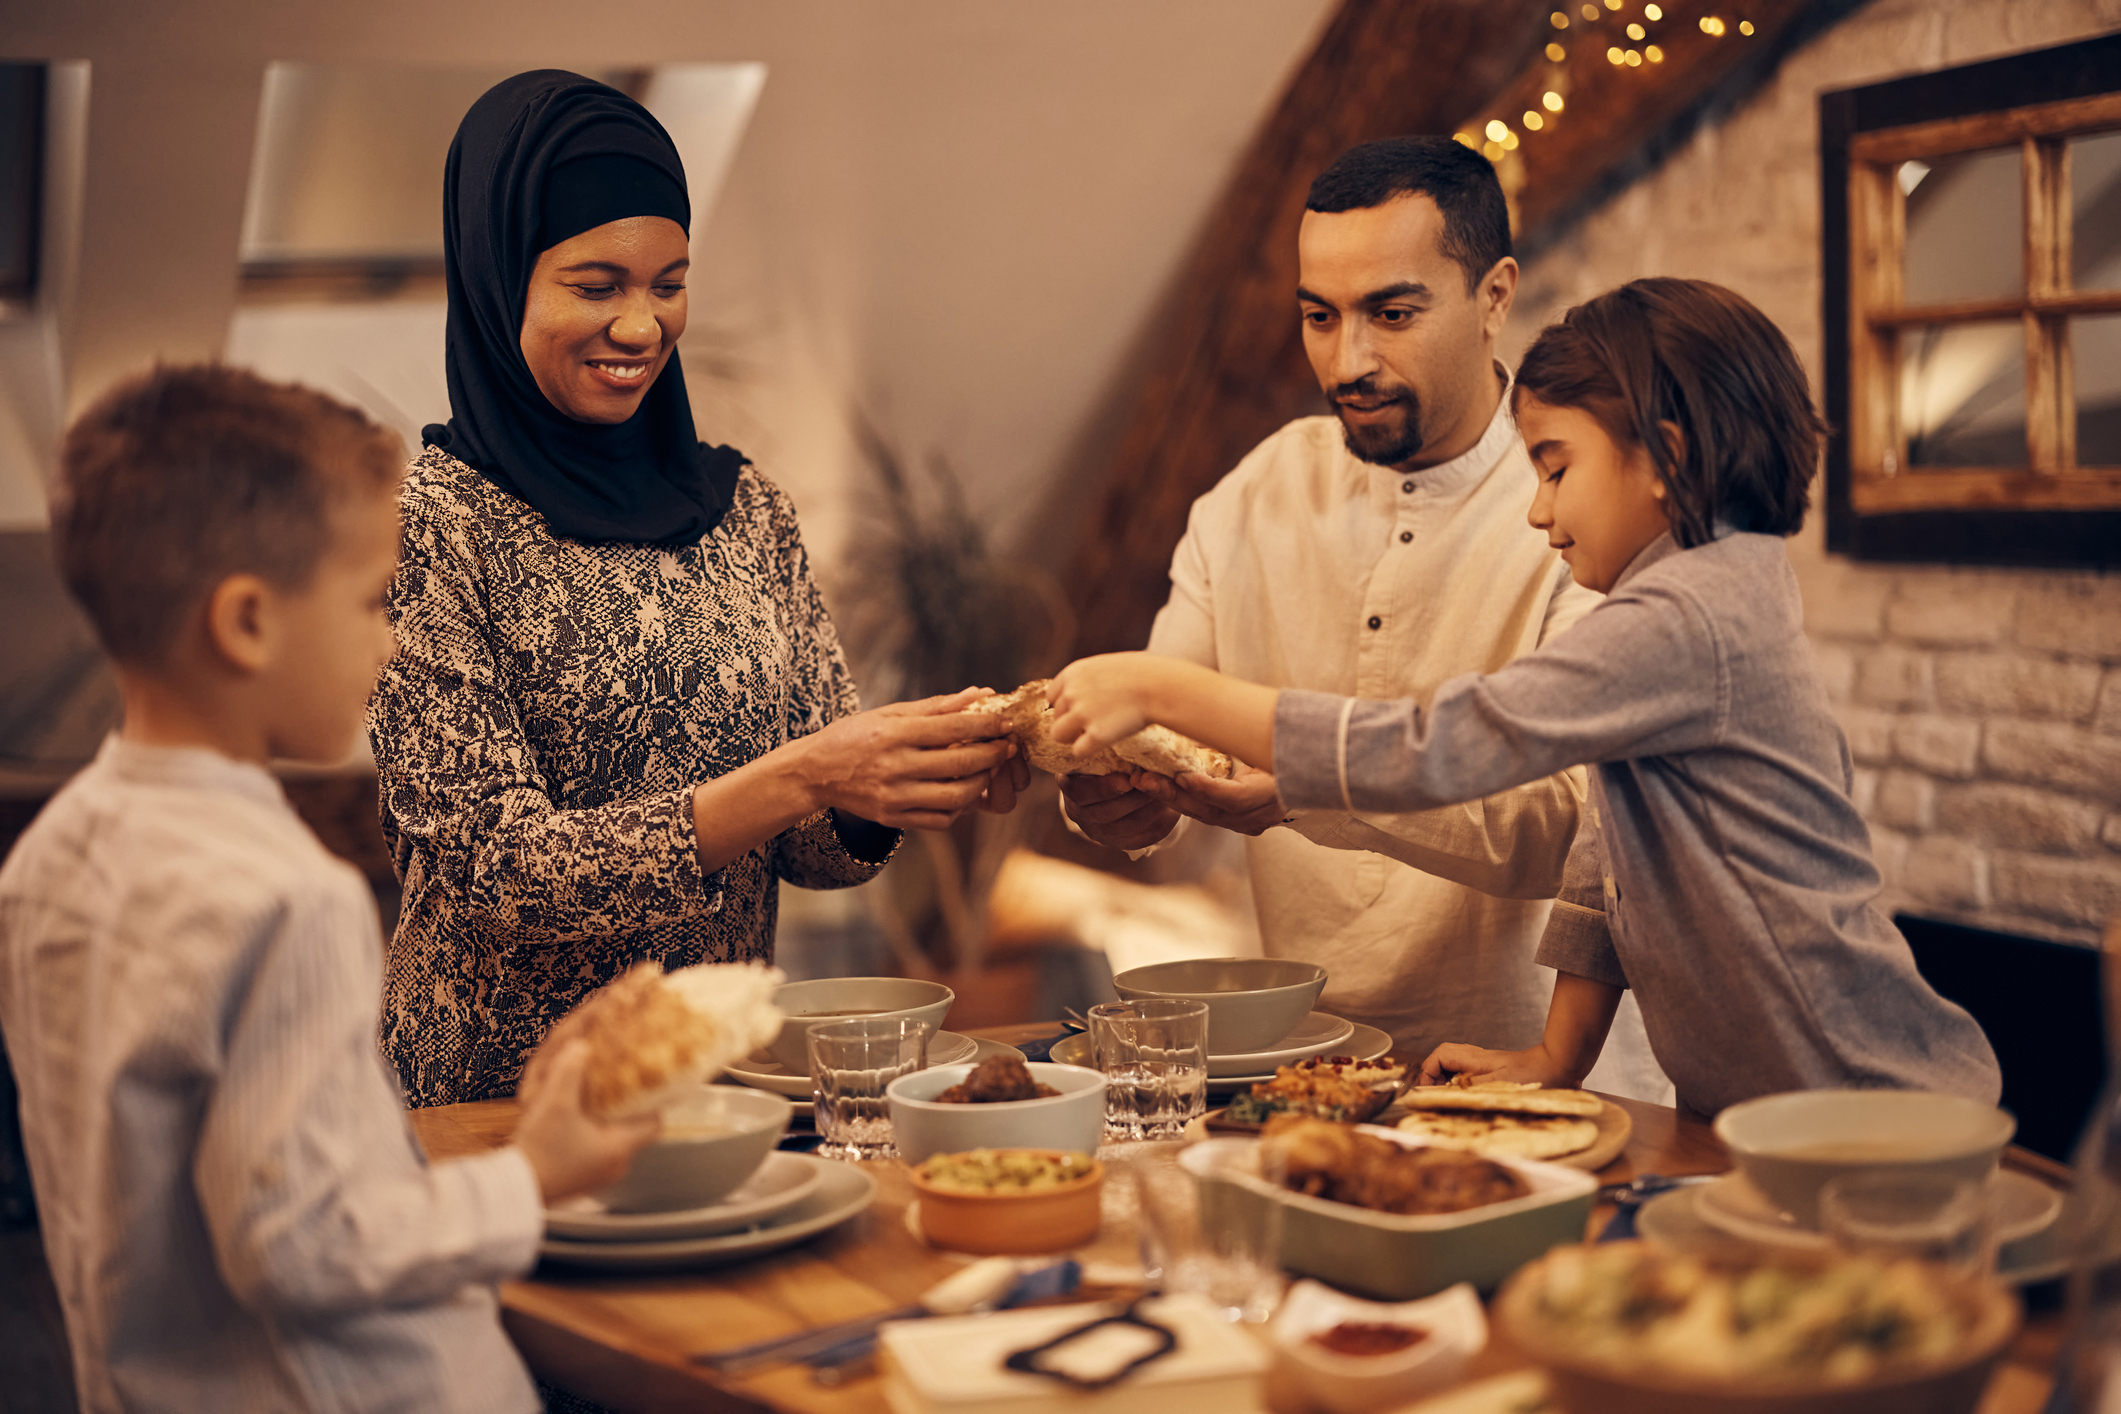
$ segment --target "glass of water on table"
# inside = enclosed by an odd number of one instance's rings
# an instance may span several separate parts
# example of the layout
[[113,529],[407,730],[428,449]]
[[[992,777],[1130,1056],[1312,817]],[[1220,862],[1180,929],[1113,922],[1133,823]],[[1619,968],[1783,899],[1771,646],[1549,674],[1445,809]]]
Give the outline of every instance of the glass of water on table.
[[1106,1076],[1106,1141],[1173,1139],[1179,1137],[1189,1122],[1206,1112],[1207,1006],[1199,1001],[1143,1000],[1095,1005],[1087,1013],[1095,1067]]
[[823,1142],[816,1151],[820,1156],[851,1160],[890,1158],[897,1155],[885,1091],[887,1086],[902,1075],[926,1068],[926,1047],[933,1030],[926,1022],[902,1018],[867,1017],[814,1025],[807,1040],[815,1106],[815,1127]]

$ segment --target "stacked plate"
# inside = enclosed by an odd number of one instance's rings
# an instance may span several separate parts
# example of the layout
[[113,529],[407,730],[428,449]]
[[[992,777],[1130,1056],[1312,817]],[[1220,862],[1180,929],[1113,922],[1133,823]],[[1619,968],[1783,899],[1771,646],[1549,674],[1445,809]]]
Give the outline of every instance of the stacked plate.
[[580,1197],[548,1208],[541,1256],[548,1261],[601,1270],[643,1271],[721,1265],[791,1246],[865,1212],[876,1194],[876,1181],[857,1166],[776,1150],[745,1183],[716,1203],[688,1210],[612,1213],[595,1197]]
[[[762,1048],[726,1068],[726,1076],[729,1080],[806,1102],[814,1093],[808,1071],[791,1071]],[[1022,1055],[1015,1048],[993,1041],[974,1038],[948,1031],[939,1031],[930,1039],[926,1062],[931,1066],[973,1062],[998,1054]]]
[[1219,1055],[1211,1048],[1206,1064],[1211,1088],[1246,1086],[1271,1079],[1277,1068],[1320,1055],[1345,1055],[1366,1061],[1387,1053],[1393,1044],[1388,1033],[1320,1011],[1311,1011],[1297,1027],[1267,1051]]

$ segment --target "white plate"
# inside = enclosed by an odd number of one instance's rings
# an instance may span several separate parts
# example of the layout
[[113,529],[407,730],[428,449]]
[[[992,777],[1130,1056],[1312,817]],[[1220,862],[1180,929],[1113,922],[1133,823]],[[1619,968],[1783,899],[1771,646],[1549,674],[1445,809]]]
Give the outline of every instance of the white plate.
[[611,1213],[595,1195],[578,1197],[546,1210],[546,1233],[554,1238],[588,1241],[630,1241],[663,1240],[714,1235],[761,1223],[811,1195],[823,1178],[818,1169],[793,1153],[772,1152],[745,1183],[716,1203],[697,1208],[665,1212]]
[[[1780,1210],[1739,1173],[1734,1172],[1693,1189],[1695,1214],[1704,1222],[1732,1236],[1799,1249],[1821,1249],[1831,1244],[1826,1235],[1804,1225]],[[2062,1206],[2061,1194],[2036,1178],[2010,1170],[1998,1170],[1990,1193],[1998,1248],[2008,1248],[2045,1231],[2053,1224]]]
[[587,1242],[548,1238],[540,1243],[541,1258],[570,1266],[613,1271],[646,1271],[713,1266],[735,1262],[791,1246],[867,1211],[878,1189],[875,1180],[858,1166],[808,1155],[787,1154],[782,1156],[817,1168],[821,1179],[808,1198],[755,1227],[733,1233],[673,1240]]
[[[761,1049],[727,1067],[726,1074],[737,1082],[795,1099],[809,1100],[814,1092],[808,1072],[791,1072]],[[932,1066],[984,1059],[993,1054],[1022,1054],[998,1042],[980,1040],[943,1030],[930,1039],[927,1063]]]
[[1354,1023],[1321,1011],[1313,1011],[1273,1049],[1261,1052],[1218,1055],[1211,1052],[1206,1059],[1209,1077],[1274,1071],[1277,1067],[1330,1051],[1348,1039],[1354,1031]]
[[[1388,1053],[1394,1047],[1391,1036],[1381,1030],[1361,1024],[1354,1024],[1350,1035],[1344,1040],[1326,1048],[1326,1052],[1337,1055],[1348,1055],[1359,1061],[1373,1060]],[[1207,1087],[1210,1093],[1234,1091],[1273,1079],[1274,1071],[1270,1068],[1260,1073],[1240,1074],[1218,1074],[1211,1059]]]

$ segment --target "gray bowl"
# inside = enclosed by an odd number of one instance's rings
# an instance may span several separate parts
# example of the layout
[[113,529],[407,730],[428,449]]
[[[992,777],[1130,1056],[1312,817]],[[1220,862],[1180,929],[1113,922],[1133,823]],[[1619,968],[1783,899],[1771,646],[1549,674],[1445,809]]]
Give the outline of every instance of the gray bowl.
[[1034,1079],[1062,1093],[1033,1100],[982,1103],[942,1103],[933,1098],[964,1080],[974,1067],[970,1064],[943,1065],[897,1078],[886,1088],[894,1141],[905,1164],[916,1165],[935,1153],[953,1153],[982,1148],[1028,1148],[1078,1151],[1094,1155],[1103,1137],[1106,1077],[1093,1069],[1047,1062],[1031,1062],[1026,1065]]
[[1247,1054],[1269,1050],[1302,1022],[1312,1009],[1328,977],[1322,966],[1293,960],[1256,958],[1188,959],[1130,969],[1114,978],[1115,989],[1123,1000],[1172,999],[1200,1001],[1208,1006],[1207,1053],[1212,1056]]
[[929,1024],[931,1035],[940,1028],[955,999],[953,990],[942,984],[906,978],[859,977],[851,978],[821,978],[783,984],[772,999],[787,1017],[778,1035],[766,1048],[778,1063],[794,1074],[809,1074],[807,1038],[810,1027],[820,1022],[867,1016],[917,1019]]
[[686,1210],[714,1203],[744,1183],[760,1167],[784,1134],[793,1110],[790,1101],[766,1092],[737,1086],[709,1084],[664,1110],[664,1134],[637,1153],[623,1179],[597,1195],[611,1212],[664,1212]]

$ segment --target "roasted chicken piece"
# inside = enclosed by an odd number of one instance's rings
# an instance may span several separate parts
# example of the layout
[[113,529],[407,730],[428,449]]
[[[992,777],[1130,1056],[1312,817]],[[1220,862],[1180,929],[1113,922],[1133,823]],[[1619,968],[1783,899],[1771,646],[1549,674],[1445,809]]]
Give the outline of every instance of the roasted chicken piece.
[[986,1103],[1028,1100],[1055,1096],[1059,1091],[1036,1081],[1021,1058],[1013,1055],[996,1055],[979,1062],[961,1083],[935,1096],[938,1103]]
[[1281,1154],[1285,1186],[1307,1195],[1399,1215],[1431,1215],[1462,1211],[1523,1196],[1529,1191],[1522,1178],[1501,1164],[1457,1151],[1403,1146],[1342,1124],[1306,1118],[1279,1117],[1268,1122],[1262,1142]]

